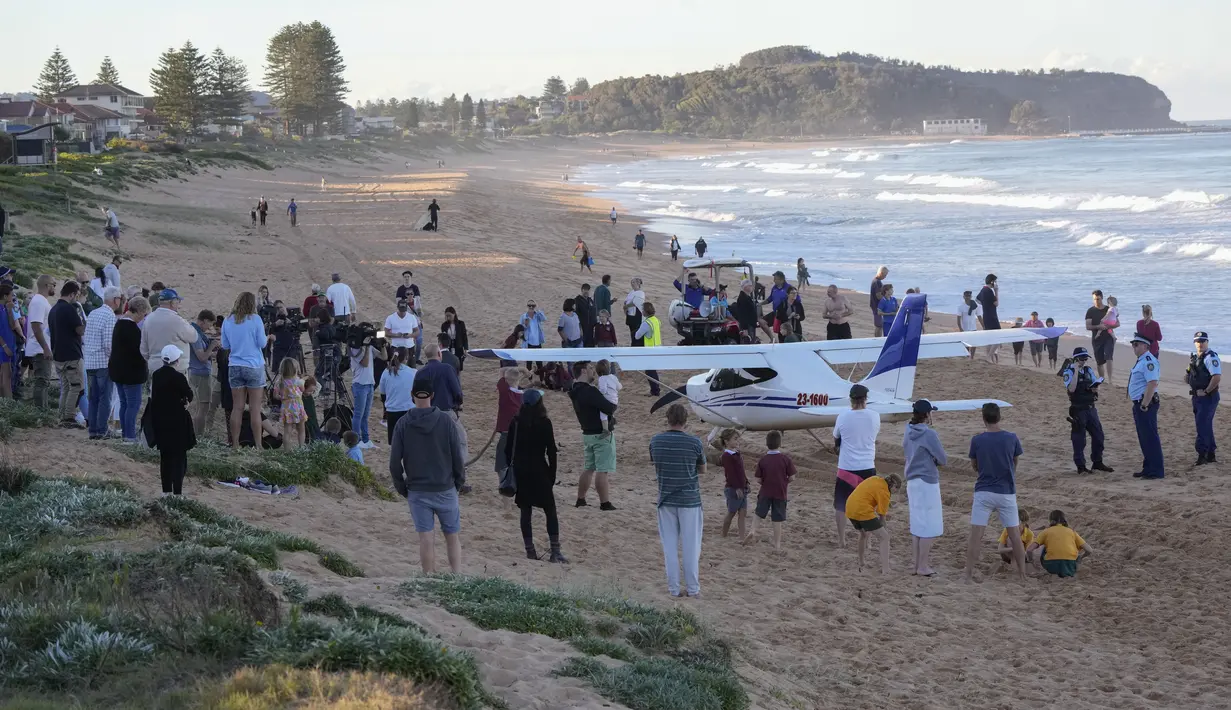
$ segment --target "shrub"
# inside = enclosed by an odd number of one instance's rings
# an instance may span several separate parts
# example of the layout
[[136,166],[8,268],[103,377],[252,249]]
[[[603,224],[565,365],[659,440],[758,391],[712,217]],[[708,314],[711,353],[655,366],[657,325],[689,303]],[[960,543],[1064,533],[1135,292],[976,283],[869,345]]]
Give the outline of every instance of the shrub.
[[651,652],[672,649],[680,645],[683,640],[683,633],[671,626],[660,624],[636,624],[629,628],[627,635],[629,641],[637,648]]
[[0,440],[7,439],[12,429],[25,429],[51,427],[56,425],[56,413],[52,410],[39,408],[26,402],[7,398],[0,398]]
[[220,685],[217,681],[202,682],[199,706],[203,710],[276,710],[291,707],[332,708],[379,708],[383,710],[430,710],[453,707],[447,696],[436,687],[422,685],[390,673],[346,672],[326,673],[316,669],[296,669],[281,665],[259,668],[241,668]]
[[78,481],[59,479],[31,479],[28,474],[15,473],[8,479],[20,487],[20,495],[0,495],[0,533],[16,539],[35,540],[49,535],[80,536],[98,527],[130,527],[144,519],[146,514],[143,504],[130,490],[103,485],[89,485]]
[[292,576],[289,572],[283,571],[276,571],[270,577],[270,581],[277,586],[281,588],[284,598],[288,601],[294,603],[302,603],[306,600],[308,592],[308,588],[306,584]]
[[609,668],[591,658],[572,658],[557,671],[558,675],[586,679],[604,696],[635,710],[743,710],[749,706],[749,700],[734,673],[717,669],[692,667],[672,659],[642,659],[618,668]]
[[338,594],[331,593],[306,602],[301,606],[303,613],[317,614],[341,620],[352,619],[362,619],[377,620],[390,625],[414,629],[424,633],[422,627],[399,616],[380,611],[365,605],[353,606]]
[[589,656],[603,655],[613,659],[629,662],[633,661],[640,657],[636,651],[625,644],[593,636],[580,636],[569,639],[570,645]]
[[564,595],[539,591],[499,578],[441,576],[418,578],[403,585],[402,589],[405,593],[421,595],[450,611],[465,617],[483,629],[503,629],[525,633],[538,633],[558,639],[567,639],[590,634],[590,625],[571,600]]
[[28,488],[39,477],[31,469],[8,462],[0,463],[0,490],[11,495],[18,495]]

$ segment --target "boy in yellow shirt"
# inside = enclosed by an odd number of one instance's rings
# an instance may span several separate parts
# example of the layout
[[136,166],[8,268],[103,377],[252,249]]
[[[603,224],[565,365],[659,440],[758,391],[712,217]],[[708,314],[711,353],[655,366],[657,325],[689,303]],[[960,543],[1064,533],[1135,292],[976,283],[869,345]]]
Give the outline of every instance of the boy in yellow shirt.
[[882,574],[890,574],[890,539],[884,523],[888,516],[891,493],[900,489],[904,479],[896,472],[885,477],[871,476],[860,483],[850,495],[846,503],[846,517],[859,533],[858,552],[859,570],[863,571],[867,534],[875,534],[879,539]]
[[1049,526],[1035,537],[1029,549],[1042,548],[1038,559],[1043,569],[1049,573],[1061,577],[1072,577],[1076,574],[1078,562],[1094,552],[1092,547],[1079,535],[1069,527],[1063,511],[1053,510],[1049,516]]
[[[1028,528],[1029,518],[1028,510],[1021,508],[1019,510],[1020,532],[1023,548],[1027,548],[1035,538],[1035,534]],[[1004,564],[1013,565],[1012,552],[1012,546],[1008,539],[1008,530],[1007,528],[1002,531],[998,543],[998,551]],[[1026,560],[1027,565],[1031,562],[1031,555],[1027,549]]]

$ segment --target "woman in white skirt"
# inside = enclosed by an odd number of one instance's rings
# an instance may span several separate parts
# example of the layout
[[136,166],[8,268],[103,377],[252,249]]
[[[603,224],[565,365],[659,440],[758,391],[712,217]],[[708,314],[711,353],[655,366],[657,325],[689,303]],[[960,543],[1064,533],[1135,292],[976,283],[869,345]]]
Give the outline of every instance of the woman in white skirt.
[[914,574],[929,576],[935,574],[929,563],[931,547],[934,539],[943,535],[943,520],[938,468],[947,464],[947,458],[937,433],[930,427],[931,413],[937,409],[927,399],[914,402],[912,418],[906,429],[903,445],[906,461],[904,476],[906,480],[911,533],[913,537]]

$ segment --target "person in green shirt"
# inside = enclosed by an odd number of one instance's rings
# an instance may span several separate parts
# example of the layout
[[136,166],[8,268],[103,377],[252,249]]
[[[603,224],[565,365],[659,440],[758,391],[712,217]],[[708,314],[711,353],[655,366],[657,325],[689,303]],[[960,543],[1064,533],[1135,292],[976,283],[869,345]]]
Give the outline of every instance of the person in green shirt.
[[601,277],[601,284],[595,289],[594,296],[594,300],[596,308],[596,312],[605,310],[610,313],[613,301],[609,287],[611,276],[606,274]]

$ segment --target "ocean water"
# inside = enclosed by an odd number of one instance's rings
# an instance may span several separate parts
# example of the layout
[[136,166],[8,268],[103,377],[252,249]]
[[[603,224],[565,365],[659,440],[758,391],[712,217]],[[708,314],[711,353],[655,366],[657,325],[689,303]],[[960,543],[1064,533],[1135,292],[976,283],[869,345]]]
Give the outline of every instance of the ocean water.
[[[1215,348],[1231,347],[1231,134],[1208,134],[1013,141],[912,142],[821,150],[799,149],[705,155],[585,167],[577,177],[627,211],[648,218],[652,230],[678,235],[689,255],[696,239],[704,235],[713,255],[737,255],[754,262],[765,276],[780,267],[794,280],[796,258],[806,258],[814,288],[830,283],[866,292],[877,265],[886,264],[899,298],[910,287],[922,287],[935,311],[956,312],[963,290],[977,290],[988,272],[999,276],[1002,320],[1037,312],[1067,326],[1081,328],[1092,288],[1117,297],[1125,325],[1117,334],[1129,338],[1143,303],[1151,304],[1164,332],[1164,348],[1187,352],[1195,329],[1209,330]],[[807,299],[813,303],[821,296],[818,288]]]

